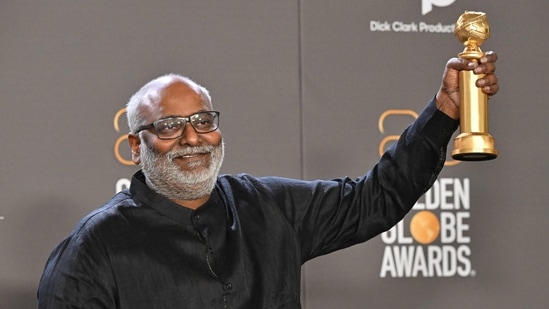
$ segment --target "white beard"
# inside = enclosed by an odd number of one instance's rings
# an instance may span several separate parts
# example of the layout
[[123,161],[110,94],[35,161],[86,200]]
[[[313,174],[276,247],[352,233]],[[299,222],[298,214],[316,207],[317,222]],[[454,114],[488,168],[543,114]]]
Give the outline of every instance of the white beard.
[[[172,150],[165,154],[159,154],[155,149],[148,147],[143,143],[140,146],[142,170],[147,179],[147,184],[156,192],[172,200],[195,200],[201,198],[210,194],[214,188],[224,157],[224,144],[222,140],[218,146],[206,145],[191,147],[179,148]],[[173,159],[185,155],[193,154],[198,152],[207,152],[211,154],[211,160],[209,164],[201,160],[192,162],[188,167],[192,169],[196,168],[200,170],[184,171]]]

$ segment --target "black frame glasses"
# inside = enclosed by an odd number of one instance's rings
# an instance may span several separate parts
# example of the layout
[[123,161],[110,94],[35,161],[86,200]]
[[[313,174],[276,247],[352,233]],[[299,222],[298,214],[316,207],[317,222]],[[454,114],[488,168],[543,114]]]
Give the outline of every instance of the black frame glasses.
[[219,118],[220,112],[216,111],[204,111],[185,117],[168,117],[160,119],[147,125],[141,126],[133,133],[136,134],[144,130],[150,129],[154,129],[155,133],[159,139],[166,140],[174,139],[182,137],[187,123],[190,123],[196,133],[200,134],[213,132],[219,128]]

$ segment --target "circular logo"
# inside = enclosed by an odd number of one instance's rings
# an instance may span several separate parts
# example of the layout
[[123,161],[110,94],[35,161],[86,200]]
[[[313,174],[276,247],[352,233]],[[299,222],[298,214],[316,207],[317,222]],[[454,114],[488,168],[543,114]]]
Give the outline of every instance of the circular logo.
[[413,217],[410,222],[410,231],[413,238],[419,243],[423,244],[427,244],[431,243],[438,237],[440,230],[440,223],[437,217],[432,212],[423,210],[416,213]]

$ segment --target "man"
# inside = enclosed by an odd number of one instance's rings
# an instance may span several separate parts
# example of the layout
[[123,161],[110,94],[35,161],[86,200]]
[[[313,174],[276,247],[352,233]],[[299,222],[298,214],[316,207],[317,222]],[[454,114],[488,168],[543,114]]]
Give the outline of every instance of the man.
[[54,250],[47,263],[38,291],[38,308],[300,308],[300,268],[303,263],[315,257],[365,241],[388,229],[402,219],[421,195],[429,189],[443,166],[447,144],[458,124],[459,112],[459,70],[470,70],[487,75],[476,82],[487,95],[494,95],[499,88],[495,72],[496,53],[488,52],[478,64],[455,58],[448,61],[439,91],[418,118],[365,176],[353,180],[346,178],[327,181],[309,181],[271,177],[256,178],[249,175],[218,175],[224,154],[223,138],[218,126],[219,113],[214,111],[208,91],[189,79],[178,75],[166,75],[149,82],[132,97],[126,107],[131,132],[128,136],[133,162],[143,168],[133,176],[130,188],[114,196],[112,200],[83,219],[71,234]]

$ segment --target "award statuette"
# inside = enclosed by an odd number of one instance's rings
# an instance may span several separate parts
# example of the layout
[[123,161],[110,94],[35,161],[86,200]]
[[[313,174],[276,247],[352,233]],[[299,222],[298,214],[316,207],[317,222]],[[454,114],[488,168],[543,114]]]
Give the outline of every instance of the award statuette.
[[[457,160],[466,161],[477,161],[490,160],[496,158],[498,153],[494,145],[494,139],[488,132],[488,113],[487,106],[488,96],[484,93],[475,85],[477,78],[482,78],[485,74],[474,74],[473,71],[466,71],[464,70],[459,72],[460,96],[460,134],[454,139],[454,149],[452,152],[452,158]],[[459,53],[457,57],[477,62],[485,54],[481,51],[480,46],[490,36],[489,23],[488,25],[486,14],[482,12],[466,11],[459,18],[455,25],[454,34],[465,47],[463,52]]]

